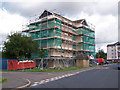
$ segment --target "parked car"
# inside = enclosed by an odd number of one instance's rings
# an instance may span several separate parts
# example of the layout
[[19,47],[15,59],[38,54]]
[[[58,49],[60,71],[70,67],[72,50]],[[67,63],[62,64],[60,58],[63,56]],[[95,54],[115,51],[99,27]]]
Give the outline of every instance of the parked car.
[[120,62],[118,65],[118,70],[120,70]]
[[98,61],[99,65],[103,65],[105,61],[104,60],[103,58],[96,58],[95,61]]
[[109,64],[114,63],[112,61],[108,61]]
[[105,61],[105,64],[109,64],[109,62],[107,61]]
[[99,65],[103,65],[104,63],[105,62],[100,62]]

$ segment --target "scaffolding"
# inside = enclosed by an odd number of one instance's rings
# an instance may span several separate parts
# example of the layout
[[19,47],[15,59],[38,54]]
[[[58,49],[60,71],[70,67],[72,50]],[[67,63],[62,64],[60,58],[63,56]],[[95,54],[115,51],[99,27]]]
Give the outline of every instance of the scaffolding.
[[[36,42],[38,42],[40,48],[46,48],[53,47],[55,50],[54,46],[55,47],[56,46],[60,46],[61,48],[61,52],[64,53],[64,51],[62,47],[63,47],[65,46],[62,46],[63,40],[59,39],[60,38],[55,38],[55,36],[62,37],[62,33],[65,33],[61,31],[62,25],[62,24],[66,24],[65,23],[61,23],[61,21],[55,18],[53,19],[51,19],[47,21],[40,22],[39,25],[35,23],[37,27],[38,28],[33,28],[36,29],[40,29],[39,31],[31,32],[30,34],[32,39],[35,39]],[[76,50],[77,44],[78,46],[78,50],[91,51],[93,51],[94,53],[95,49],[95,45],[94,45],[95,43],[94,32],[88,29],[84,28],[78,28],[77,33],[79,34],[77,35],[82,35],[83,42],[78,44],[77,43],[70,42],[72,43],[72,49],[75,49]],[[71,35],[72,35],[72,40],[76,41],[74,40],[76,40],[76,36],[71,34],[69,35],[67,35],[67,37]],[[72,51],[72,55],[75,56],[76,56],[77,51],[76,51]],[[73,28],[72,27],[72,31],[74,32],[77,30]],[[69,49],[65,52],[68,52],[69,54]],[[68,24],[66,29],[69,28]],[[55,26],[59,26],[60,28],[55,27]],[[69,44],[67,41],[65,42]],[[54,49],[54,54],[55,52],[55,51]],[[47,57],[49,57],[48,55]]]
[[[48,14],[47,12],[47,16],[42,19],[40,20],[42,21],[30,23],[29,28],[31,38],[35,40],[39,45],[39,49],[44,48],[46,52],[46,56],[43,58],[50,59],[52,56],[56,63],[57,64],[62,63],[58,60],[63,60],[64,63],[65,64],[66,62],[69,63],[69,60],[77,55],[79,55],[82,51],[83,53],[92,54],[95,58],[95,32],[92,30],[85,27],[81,27],[77,28],[74,23],[73,23],[68,20],[68,21],[63,18],[59,19],[58,17],[57,19],[55,15],[54,14],[52,18],[48,18]],[[32,53],[32,57],[35,58],[39,58],[39,56],[36,56],[39,50],[34,53]],[[66,58],[66,61],[64,61],[65,60]]]

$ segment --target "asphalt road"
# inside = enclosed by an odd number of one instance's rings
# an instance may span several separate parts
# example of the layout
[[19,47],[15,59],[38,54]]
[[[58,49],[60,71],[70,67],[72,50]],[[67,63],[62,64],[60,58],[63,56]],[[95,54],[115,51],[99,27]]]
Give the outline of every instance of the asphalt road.
[[117,65],[110,65],[112,66],[107,65],[109,66],[104,66],[99,68],[95,68],[95,69],[79,73],[78,74],[63,78],[56,80],[43,84],[39,84],[35,86],[31,86],[30,88],[118,88],[118,77],[120,74],[117,73],[120,72],[120,71],[117,70]]

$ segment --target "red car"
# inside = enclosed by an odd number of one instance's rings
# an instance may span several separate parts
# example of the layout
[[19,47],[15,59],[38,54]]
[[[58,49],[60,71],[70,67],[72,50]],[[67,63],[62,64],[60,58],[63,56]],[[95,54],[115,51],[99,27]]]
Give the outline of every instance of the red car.
[[94,60],[99,62],[99,65],[101,65],[105,63],[104,59],[96,59]]

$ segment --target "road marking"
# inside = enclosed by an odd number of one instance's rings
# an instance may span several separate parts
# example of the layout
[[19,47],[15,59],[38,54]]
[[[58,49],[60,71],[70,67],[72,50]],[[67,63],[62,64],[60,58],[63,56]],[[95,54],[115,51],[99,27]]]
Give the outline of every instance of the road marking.
[[61,78],[64,78],[65,76],[66,75],[62,75]]
[[59,77],[55,77],[54,80],[57,80],[58,78]]
[[30,86],[35,86],[39,84],[44,84],[49,82],[52,81],[57,80],[62,78],[67,77],[78,74],[78,73],[90,70],[95,69],[93,68],[85,70],[84,70],[72,73],[63,75],[62,76],[58,76],[53,78],[43,80],[39,82],[34,82],[34,84]]
[[38,83],[40,82],[33,82],[37,84]]
[[58,79],[61,79],[63,77],[59,76],[58,75]]
[[50,78],[50,81],[53,81],[54,79],[55,78]]
[[34,84],[30,86],[35,86],[39,84]]
[[98,68],[94,68],[97,69],[110,69],[110,67],[96,67]]

